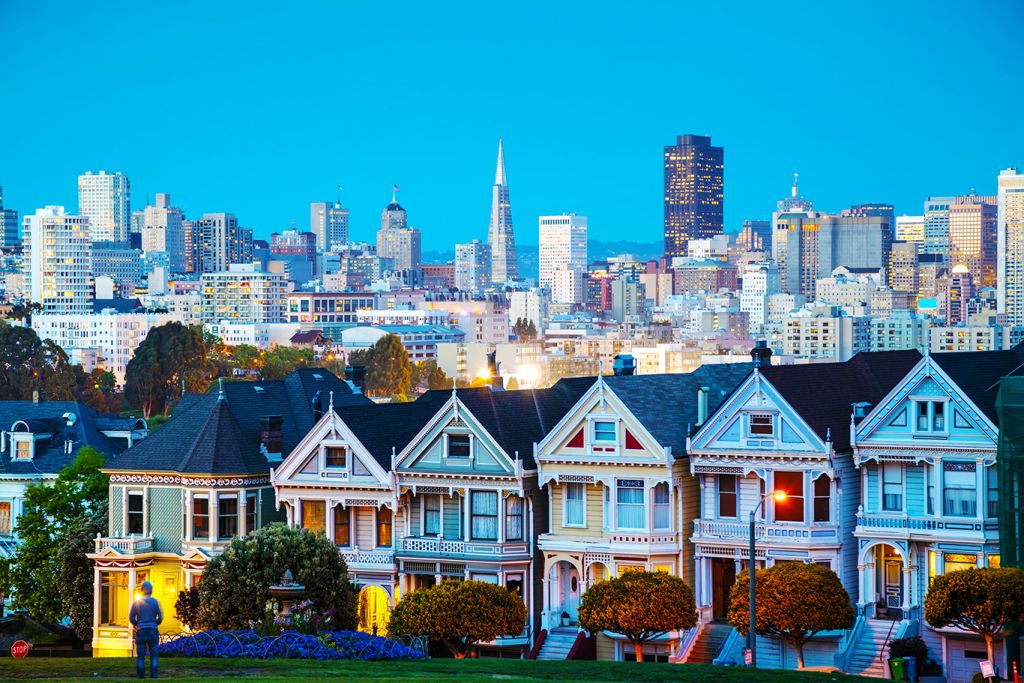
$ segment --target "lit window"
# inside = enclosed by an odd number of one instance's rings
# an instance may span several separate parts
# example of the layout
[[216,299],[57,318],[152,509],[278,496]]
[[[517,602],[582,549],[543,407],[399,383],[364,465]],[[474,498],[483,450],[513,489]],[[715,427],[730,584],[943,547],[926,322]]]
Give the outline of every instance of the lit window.
[[334,538],[336,546],[346,547],[350,545],[351,517],[351,508],[344,508],[339,505],[334,508]]
[[774,490],[786,492],[785,500],[774,502],[775,514],[775,521],[798,522],[804,522],[804,491],[803,486],[804,476],[802,472],[784,471],[775,471],[774,476]]
[[377,547],[388,547],[392,545],[393,516],[392,509],[385,507],[380,507],[377,513]]
[[30,460],[32,457],[32,441],[28,440],[19,440],[15,442],[15,460]]
[[332,447],[326,447],[325,454],[325,466],[329,468],[334,468],[343,469],[347,467],[347,449],[343,447]]

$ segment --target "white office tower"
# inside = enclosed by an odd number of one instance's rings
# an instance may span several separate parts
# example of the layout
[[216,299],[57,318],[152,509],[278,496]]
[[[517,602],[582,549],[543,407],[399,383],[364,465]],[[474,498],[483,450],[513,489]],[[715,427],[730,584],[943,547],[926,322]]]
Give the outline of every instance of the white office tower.
[[340,202],[311,202],[310,207],[310,231],[316,235],[317,241],[317,248],[320,252],[337,250],[349,242],[349,212],[341,206]]
[[582,273],[587,271],[587,217],[571,213],[558,216],[540,216],[538,220],[539,228],[539,284],[551,290],[555,271],[560,269],[575,270]]
[[1018,172],[1015,167],[1000,172],[998,179],[998,223],[997,304],[999,313],[1006,313],[1006,326],[1016,327],[1024,325],[1024,174]]
[[183,273],[186,269],[185,232],[183,211],[170,205],[170,193],[157,193],[155,206],[145,206],[142,232],[142,249],[148,256],[154,253],[166,253],[170,271],[174,273]]
[[92,256],[89,220],[83,216],[68,215],[62,206],[47,206],[23,218],[23,254],[25,273],[25,287],[31,301],[40,304],[43,314],[91,313],[93,299]]
[[781,281],[779,269],[773,262],[765,263],[751,263],[746,265],[742,277],[742,287],[740,295],[740,311],[748,314],[748,325],[751,333],[760,333],[765,323],[770,322],[769,313],[769,300],[771,296],[781,292]]
[[586,299],[586,291],[583,271],[560,266],[552,275],[550,288],[551,302],[561,304],[583,304]]
[[130,185],[128,177],[120,173],[109,174],[102,170],[97,174],[90,172],[78,177],[79,214],[89,220],[93,241],[113,241],[124,242],[128,241],[131,224],[130,197]]
[[925,218],[923,215],[917,216],[904,215],[896,217],[895,234],[895,240],[901,242],[912,242],[916,244],[919,252],[923,249],[925,241]]
[[492,265],[490,245],[474,239],[471,243],[456,244],[455,275],[455,288],[461,291],[480,293],[486,290],[491,284],[491,271]]
[[527,291],[515,291],[509,294],[509,316],[510,326],[521,319],[533,322],[538,331],[542,331],[544,321],[547,317],[547,297],[536,289]]

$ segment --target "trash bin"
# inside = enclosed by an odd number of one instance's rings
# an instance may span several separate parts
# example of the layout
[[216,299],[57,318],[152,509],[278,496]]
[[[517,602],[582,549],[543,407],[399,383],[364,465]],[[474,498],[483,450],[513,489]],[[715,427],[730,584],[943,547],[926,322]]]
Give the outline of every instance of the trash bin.
[[907,680],[906,662],[907,658],[889,658],[889,663],[890,671],[892,680]]
[[905,666],[906,680],[913,682],[915,682],[919,679],[917,678],[916,665],[917,661],[915,657],[905,658]]

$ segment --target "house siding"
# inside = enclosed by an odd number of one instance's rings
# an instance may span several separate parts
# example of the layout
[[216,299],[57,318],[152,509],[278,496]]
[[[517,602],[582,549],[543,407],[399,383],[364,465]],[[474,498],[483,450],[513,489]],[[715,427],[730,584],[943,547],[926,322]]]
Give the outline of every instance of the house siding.
[[147,498],[150,531],[153,533],[155,551],[181,553],[183,530],[182,490],[178,488],[162,487],[154,487],[149,489],[149,494]]
[[124,487],[118,486],[111,486],[109,498],[109,532],[112,536],[123,531],[124,522],[123,491]]

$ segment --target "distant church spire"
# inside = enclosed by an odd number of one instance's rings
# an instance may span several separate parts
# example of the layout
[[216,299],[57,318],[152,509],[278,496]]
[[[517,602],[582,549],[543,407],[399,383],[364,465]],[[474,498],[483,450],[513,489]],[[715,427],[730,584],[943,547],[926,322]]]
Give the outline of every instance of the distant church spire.
[[517,277],[517,266],[514,233],[503,151],[503,141],[499,139],[498,151],[494,184],[492,190],[492,203],[488,236],[488,242],[491,247],[492,269],[492,283],[499,285]]

